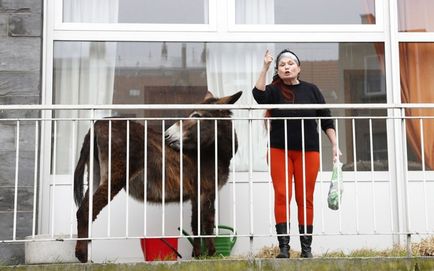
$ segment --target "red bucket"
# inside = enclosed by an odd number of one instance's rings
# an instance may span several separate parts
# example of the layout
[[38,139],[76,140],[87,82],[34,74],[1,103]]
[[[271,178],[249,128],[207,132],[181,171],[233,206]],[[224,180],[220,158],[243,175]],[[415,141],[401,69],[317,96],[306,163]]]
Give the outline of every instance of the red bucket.
[[141,247],[146,261],[176,261],[178,256],[180,256],[177,251],[178,247],[178,238],[141,238],[140,241]]

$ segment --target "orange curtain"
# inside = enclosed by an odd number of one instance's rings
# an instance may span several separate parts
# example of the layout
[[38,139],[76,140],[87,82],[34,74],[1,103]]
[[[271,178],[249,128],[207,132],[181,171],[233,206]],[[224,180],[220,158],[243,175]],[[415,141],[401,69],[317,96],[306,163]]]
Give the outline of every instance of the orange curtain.
[[[403,103],[434,103],[434,43],[400,43],[400,63],[401,97]],[[425,119],[423,125],[423,131],[424,141],[423,146],[425,157],[426,166],[434,170],[434,119]],[[407,135],[409,143],[420,160],[422,156],[421,139],[421,129],[419,119],[407,120]],[[405,111],[407,116],[434,116],[434,109],[413,109]]]
[[[434,43],[400,43],[400,61],[401,99],[403,103],[434,103]],[[434,22],[433,17],[429,15],[429,11],[434,8],[434,1],[428,0],[398,0],[399,10],[399,21],[400,31],[424,32],[429,31],[434,31]],[[423,133],[424,139],[423,146],[426,166],[430,169],[434,169],[434,119],[425,119],[423,123]],[[407,137],[410,145],[420,160],[422,157],[421,134],[420,119],[407,120]],[[365,20],[370,24],[375,23],[375,13],[372,0],[364,0],[365,16]],[[413,109],[405,111],[407,116],[434,116],[434,109]],[[379,62],[384,64],[384,53],[382,43],[375,43],[375,47],[379,58]]]

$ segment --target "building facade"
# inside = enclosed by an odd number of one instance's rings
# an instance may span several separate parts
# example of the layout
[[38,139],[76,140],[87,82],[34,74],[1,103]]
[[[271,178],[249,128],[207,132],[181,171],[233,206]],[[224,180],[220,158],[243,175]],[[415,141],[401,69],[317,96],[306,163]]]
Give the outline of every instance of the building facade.
[[[0,4],[0,92],[3,105],[41,104],[46,106],[160,104],[162,110],[134,109],[69,110],[42,111],[38,110],[2,110],[3,170],[0,187],[2,220],[1,238],[5,240],[22,238],[33,233],[68,233],[71,229],[71,215],[62,218],[54,206],[71,195],[71,178],[82,138],[90,125],[84,119],[74,126],[68,119],[114,116],[135,118],[178,117],[185,115],[185,110],[165,110],[164,104],[196,104],[209,91],[218,96],[230,94],[241,89],[244,93],[238,105],[256,105],[250,92],[258,76],[266,49],[276,54],[286,47],[296,52],[302,63],[301,79],[318,85],[337,119],[340,145],[349,191],[357,198],[372,197],[374,216],[362,209],[359,216],[353,217],[349,214],[360,207],[356,204],[336,220],[335,214],[317,214],[319,228],[325,237],[319,244],[318,252],[327,250],[327,235],[331,232],[348,232],[335,246],[351,249],[365,243],[375,247],[377,242],[360,240],[355,246],[345,247],[346,239],[364,229],[375,237],[375,232],[431,232],[434,218],[412,217],[407,210],[424,207],[426,213],[433,208],[432,201],[397,203],[387,215],[391,227],[375,223],[382,202],[398,202],[403,193],[402,186],[416,192],[424,184],[423,194],[432,189],[434,162],[434,143],[431,135],[434,130],[433,107],[400,109],[403,104],[434,104],[434,80],[431,75],[434,70],[434,20],[428,14],[434,7],[429,0],[402,0],[300,1],[296,3],[280,0],[199,0],[167,1],[107,0],[22,1],[2,0]],[[242,145],[231,166],[239,173],[241,192],[253,178],[255,198],[261,197],[260,191],[269,189],[266,158],[266,137],[263,132],[263,111],[234,110],[237,132],[241,138],[250,138],[248,143]],[[16,160],[17,122],[5,120],[20,117],[59,118],[56,123],[21,123],[20,152]],[[1,244],[5,261],[21,262],[24,254],[22,242]],[[257,211],[270,221],[252,233],[249,225],[236,225],[241,235],[267,235],[272,221],[270,210]],[[330,147],[323,136],[321,178],[325,181],[332,167]],[[235,225],[235,206],[229,213],[220,215],[223,222]],[[222,203],[233,191],[225,187],[222,191],[221,208],[233,208]],[[357,224],[345,229],[335,225],[347,219],[355,220]],[[236,251],[242,254],[249,249],[249,240],[237,244]],[[408,226],[409,215],[413,221],[426,220],[422,228]],[[404,125],[397,120],[405,116],[427,118],[422,121],[410,118]],[[255,250],[274,241],[267,239],[251,246]],[[254,117],[251,129],[240,119],[247,116]],[[159,224],[149,226],[151,233],[158,235]],[[387,244],[399,243],[399,238],[388,236]],[[373,223],[359,225],[357,220],[372,219]],[[388,193],[388,198],[374,200],[383,193]],[[150,214],[159,212],[158,207],[150,207]],[[239,198],[248,200],[252,196],[241,194]],[[163,130],[159,122],[149,124]],[[140,225],[132,226],[140,236]],[[268,196],[262,205],[266,205],[272,200]],[[136,212],[142,206],[131,204]],[[253,143],[256,148],[252,155],[250,147]],[[41,145],[34,149],[35,139]],[[166,212],[177,212],[175,206]],[[246,218],[259,225],[251,216]],[[39,181],[34,182],[35,170]],[[14,174],[19,165],[18,178]],[[176,228],[168,232],[176,235]],[[270,71],[268,81],[274,74]]]

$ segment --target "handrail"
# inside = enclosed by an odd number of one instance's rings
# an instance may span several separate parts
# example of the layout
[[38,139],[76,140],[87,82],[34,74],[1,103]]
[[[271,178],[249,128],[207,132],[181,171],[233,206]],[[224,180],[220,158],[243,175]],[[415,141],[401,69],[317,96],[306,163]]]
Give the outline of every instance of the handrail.
[[415,108],[426,109],[434,109],[434,103],[419,103],[397,104],[362,104],[359,103],[355,104],[259,104],[248,105],[242,104],[227,105],[205,104],[124,104],[102,105],[93,105],[89,104],[79,105],[35,105],[0,105],[0,110],[103,110],[126,109],[144,109],[149,110],[174,109],[208,109],[212,110],[233,109],[255,110],[268,109],[411,109]]

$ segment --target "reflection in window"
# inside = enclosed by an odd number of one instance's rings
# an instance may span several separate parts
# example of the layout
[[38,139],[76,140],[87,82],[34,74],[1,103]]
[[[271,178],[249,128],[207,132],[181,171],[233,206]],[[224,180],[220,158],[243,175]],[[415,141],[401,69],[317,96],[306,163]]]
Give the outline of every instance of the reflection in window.
[[279,0],[269,1],[271,0],[236,0],[236,23],[239,24],[375,24],[375,0],[348,0],[344,1],[338,0],[330,0],[326,1],[318,0],[291,1]]
[[398,0],[399,22],[399,31],[406,32],[434,32],[434,19],[432,15],[432,11],[434,10],[434,2],[431,0]]
[[[54,61],[53,104],[194,104],[200,102],[208,90],[217,96],[223,96],[240,90],[245,91],[238,103],[253,104],[254,100],[251,93],[260,71],[264,53],[267,48],[276,54],[286,47],[297,53],[301,60],[301,80],[315,83],[321,90],[328,103],[386,103],[384,71],[384,47],[382,43],[191,43],[169,42],[68,42],[55,42]],[[339,121],[339,138],[340,146],[344,153],[343,161],[348,169],[352,167],[354,158],[358,161],[369,162],[371,156],[369,136],[369,116],[383,116],[387,113],[383,110],[333,110],[333,116],[355,115],[368,117],[356,121],[356,154],[353,153],[353,139],[351,122]],[[70,123],[59,124],[57,143],[57,157],[62,157],[57,164],[57,172],[72,172],[70,157],[72,127]],[[372,123],[372,130],[374,151],[373,156],[379,166],[375,165],[375,170],[387,168],[386,126],[384,121],[377,120]],[[267,170],[266,159],[266,140],[263,120],[254,121],[252,139],[255,145],[253,170]],[[118,110],[106,112],[96,112],[97,117],[111,116],[146,117],[185,116],[187,112],[167,110]],[[247,170],[249,158],[248,142],[244,140],[240,144],[238,153],[235,159],[236,170]],[[324,170],[331,170],[331,146],[323,134],[323,154]],[[235,124],[239,138],[249,138],[247,121],[235,120]],[[68,111],[56,113],[57,117],[90,117],[89,112],[80,112]],[[80,142],[89,126],[89,122],[80,122],[75,139]],[[247,117],[249,112],[234,109],[234,117]],[[253,117],[262,117],[264,112],[259,109],[253,113]],[[273,69],[269,69],[268,80],[271,80]],[[152,123],[157,127],[161,127],[161,123]],[[361,171],[369,168],[357,167]],[[78,142],[76,153],[80,147]]]
[[[400,43],[400,64],[401,92],[402,102],[407,103],[434,103],[434,79],[432,75],[434,74],[434,43]],[[434,136],[434,109],[407,109],[406,114],[413,117],[418,116],[427,116],[431,118],[421,120],[416,118],[407,120],[407,129],[408,149],[409,153],[408,158],[409,169],[421,169],[422,152],[424,155],[426,169],[434,170]]]
[[[53,95],[55,104],[192,104],[199,103],[205,97],[207,90],[205,59],[205,45],[201,43],[175,43],[155,42],[145,43],[123,42],[55,42],[54,69],[54,91]],[[56,172],[60,174],[70,171],[71,158],[70,149],[64,146],[72,146],[71,135],[74,129],[71,122],[60,122],[57,137],[57,151],[59,159]],[[187,112],[180,110],[114,110],[112,111],[95,111],[95,117],[117,116],[122,117],[180,117],[186,116]],[[87,121],[80,121],[75,129],[78,141],[76,153],[80,150],[80,143],[91,124]],[[56,113],[56,117],[91,117],[90,112],[61,111]],[[155,129],[161,129],[161,122],[153,121],[148,124]],[[169,126],[172,122],[168,121],[165,125]]]
[[[205,61],[206,48],[204,43],[168,43],[164,42],[146,43],[123,42],[118,44],[117,59],[114,81],[113,104],[194,104],[200,102],[207,92],[207,85]],[[186,116],[187,112],[180,110],[152,110],[140,111],[128,110],[127,112],[117,111],[112,114],[118,115],[126,115],[140,117]]]
[[64,4],[63,8],[64,22],[99,23],[142,23],[195,24],[208,24],[208,0],[179,0],[175,1],[167,0],[160,0],[156,1],[146,0],[63,0]]
[[[366,118],[359,118],[354,120],[340,121],[340,123],[344,123],[346,137],[345,140],[348,141],[353,134],[352,130],[354,125],[355,136],[355,143],[356,153],[352,150],[353,144],[347,143],[344,149],[347,153],[348,156],[355,156],[356,161],[357,161],[355,166],[352,158],[348,161],[352,161],[344,164],[343,169],[351,171],[355,169],[358,171],[370,171],[373,164],[373,168],[376,171],[388,171],[388,156],[387,141],[386,122],[385,118],[379,119],[373,119],[368,117],[373,116],[385,116],[386,112],[383,110],[379,110],[375,111],[371,110],[370,114],[362,111],[359,117],[366,116]],[[372,139],[372,146],[371,143],[371,137]]]

